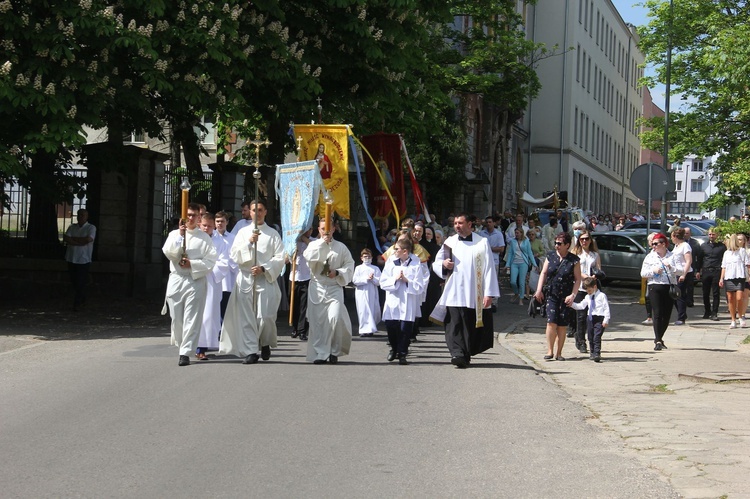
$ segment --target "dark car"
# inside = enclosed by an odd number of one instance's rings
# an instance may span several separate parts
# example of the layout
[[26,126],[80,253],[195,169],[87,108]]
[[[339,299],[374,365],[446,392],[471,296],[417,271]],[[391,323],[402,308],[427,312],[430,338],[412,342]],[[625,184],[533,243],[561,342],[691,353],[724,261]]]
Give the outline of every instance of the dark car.
[[647,240],[646,229],[642,230],[597,232],[591,233],[598,247],[602,269],[606,275],[606,280],[621,280],[640,281],[641,266],[645,257],[650,250]]
[[[696,239],[707,236],[707,229],[694,224],[693,222],[686,222],[684,221],[680,223],[680,227],[691,229],[692,236],[696,237]],[[623,230],[636,229],[644,229],[647,227],[647,223],[644,219],[643,221],[628,222],[623,226]],[[659,220],[651,220],[650,224],[650,228],[655,229],[659,229],[661,225]],[[672,220],[668,220],[666,225],[672,226],[674,222]]]

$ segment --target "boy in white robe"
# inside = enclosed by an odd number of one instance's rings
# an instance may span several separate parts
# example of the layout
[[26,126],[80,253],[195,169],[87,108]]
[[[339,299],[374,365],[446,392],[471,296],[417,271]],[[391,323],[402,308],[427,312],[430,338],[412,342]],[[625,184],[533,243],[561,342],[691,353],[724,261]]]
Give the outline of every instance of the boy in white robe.
[[394,245],[395,249],[394,255],[387,260],[381,278],[380,285],[382,289],[386,291],[386,296],[383,317],[386,323],[391,350],[386,360],[391,361],[398,357],[400,365],[405,365],[415,320],[421,304],[421,296],[426,288],[428,280],[421,267],[420,259],[412,253],[413,241],[407,236],[403,236]]
[[221,210],[215,214],[215,232],[224,239],[227,250],[227,255],[229,266],[229,272],[226,273],[222,281],[222,296],[220,306],[220,319],[222,323],[224,318],[229,298],[234,287],[239,270],[236,262],[229,257],[229,252],[236,236],[226,229],[230,218],[229,214]]
[[237,233],[229,254],[239,267],[235,288],[230,297],[222,326],[219,350],[219,355],[232,355],[244,357],[243,364],[256,364],[259,359],[268,360],[271,354],[271,348],[277,347],[277,334],[276,321],[281,295],[277,279],[281,274],[285,266],[283,246],[279,233],[265,223],[266,209],[264,202],[252,201],[250,207],[252,219],[257,220],[257,234],[255,222],[246,226]]
[[218,350],[219,344],[219,336],[221,328],[221,320],[220,307],[222,296],[222,284],[225,277],[230,273],[229,258],[229,246],[224,237],[214,230],[215,218],[213,214],[207,213],[202,216],[200,229],[210,236],[213,242],[217,255],[216,263],[206,279],[207,283],[207,293],[201,330],[196,351],[196,358],[200,360],[208,360],[205,353],[209,350]]
[[[200,333],[207,290],[206,277],[212,269],[217,259],[217,254],[211,238],[199,229],[200,205],[190,202],[187,211],[187,222],[169,234],[162,248],[163,253],[170,260],[170,274],[167,286],[165,306],[161,314],[166,314],[168,306],[171,318],[171,344],[179,346],[179,366],[186,366],[190,364],[189,355],[195,350]],[[186,246],[186,258],[183,258],[183,239]]]
[[360,337],[372,337],[378,330],[377,326],[381,319],[381,312],[378,293],[378,287],[380,282],[381,272],[379,268],[372,264],[372,253],[370,249],[364,248],[361,252],[361,259],[363,263],[355,268],[352,283],[355,287],[355,298],[359,327],[359,333]]
[[310,243],[303,254],[311,270],[311,279],[308,290],[308,318],[310,325],[310,334],[308,344],[307,359],[315,364],[338,363],[338,357],[349,353],[351,344],[352,326],[344,301],[343,287],[351,281],[355,265],[348,248],[342,243],[333,239],[330,233],[325,232],[325,223],[322,219],[319,224],[320,238]]

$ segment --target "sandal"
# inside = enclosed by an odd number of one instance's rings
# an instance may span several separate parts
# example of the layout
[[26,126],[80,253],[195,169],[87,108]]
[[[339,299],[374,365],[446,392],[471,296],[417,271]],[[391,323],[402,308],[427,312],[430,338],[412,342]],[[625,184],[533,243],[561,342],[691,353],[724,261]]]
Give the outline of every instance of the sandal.
[[544,360],[549,360],[553,359],[553,356],[551,355],[546,355],[542,358],[544,358]]
[[565,357],[559,356],[554,360],[560,361],[564,361],[567,359],[563,358]]

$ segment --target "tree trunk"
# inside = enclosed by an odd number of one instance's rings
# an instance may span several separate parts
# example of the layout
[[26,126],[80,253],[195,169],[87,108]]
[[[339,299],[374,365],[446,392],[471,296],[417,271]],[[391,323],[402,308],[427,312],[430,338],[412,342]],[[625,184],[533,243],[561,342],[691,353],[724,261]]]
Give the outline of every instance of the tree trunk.
[[47,250],[55,254],[60,245],[55,198],[55,175],[56,165],[55,156],[44,152],[39,152],[32,157],[32,164],[29,170],[29,189],[31,196],[27,234],[27,242],[32,243],[31,248],[42,251]]

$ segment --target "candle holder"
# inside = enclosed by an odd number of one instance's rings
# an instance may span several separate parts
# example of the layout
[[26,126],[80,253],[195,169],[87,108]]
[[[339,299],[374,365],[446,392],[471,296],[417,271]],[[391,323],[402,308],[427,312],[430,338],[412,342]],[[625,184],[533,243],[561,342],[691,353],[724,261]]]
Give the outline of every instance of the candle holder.
[[[187,214],[189,199],[189,193],[191,185],[187,177],[185,177],[180,184],[181,194],[181,216],[180,225],[187,225]],[[183,237],[182,246],[182,254],[179,265],[183,268],[186,264],[188,259],[186,249],[187,230]]]

